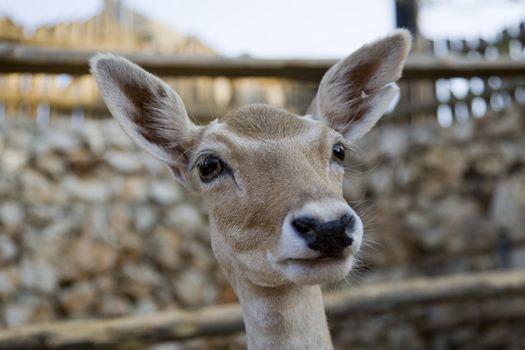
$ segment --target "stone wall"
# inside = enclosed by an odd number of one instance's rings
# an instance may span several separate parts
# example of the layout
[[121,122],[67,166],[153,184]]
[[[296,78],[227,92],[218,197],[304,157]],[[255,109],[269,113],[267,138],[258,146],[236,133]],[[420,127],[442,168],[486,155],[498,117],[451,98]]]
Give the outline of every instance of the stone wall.
[[10,120],[2,125],[0,135],[0,276],[1,324],[10,326],[39,321],[69,318],[106,317],[180,307],[193,307],[231,301],[233,297],[211,253],[205,213],[199,200],[176,184],[162,165],[137,149],[112,120],[85,123],[81,130],[73,129],[64,121],[53,121],[48,127],[40,129],[31,121]]
[[441,274],[502,268],[525,268],[525,110],[514,110],[501,115],[494,114],[446,129],[433,125],[416,125],[409,127],[385,127],[371,133],[359,145],[358,173],[351,173],[345,187],[347,198],[357,200],[357,207],[364,207],[364,217],[371,220],[369,236],[372,247],[366,255],[366,266],[374,272],[362,277],[361,283],[398,279],[412,276]]
[[[0,123],[0,325],[12,326],[48,320],[95,317],[107,317],[177,308],[189,308],[234,301],[235,297],[219,269],[211,252],[204,206],[198,197],[176,184],[163,166],[136,148],[112,120],[86,121],[80,129],[73,129],[66,120],[53,120],[44,128],[38,128],[33,121],[8,119]],[[350,277],[350,284],[357,285],[421,275],[432,275],[501,268],[525,268],[525,115],[517,109],[501,115],[494,115],[442,130],[436,125],[384,126],[369,134],[357,147],[357,153],[349,159],[345,194],[365,219],[367,242],[361,268]],[[418,328],[415,318],[402,319],[394,313],[376,318],[355,318],[335,327],[335,338],[341,349],[351,344],[357,348],[410,348],[399,344],[437,344],[451,339]],[[467,339],[480,330],[460,330],[459,339]],[[503,337],[506,333],[494,329],[495,334]],[[450,305],[444,305],[441,314],[445,314]]]

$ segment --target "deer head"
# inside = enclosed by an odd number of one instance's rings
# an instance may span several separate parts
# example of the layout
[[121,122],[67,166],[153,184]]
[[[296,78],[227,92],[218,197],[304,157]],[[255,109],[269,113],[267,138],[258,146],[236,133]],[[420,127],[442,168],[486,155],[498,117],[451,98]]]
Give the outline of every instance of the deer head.
[[410,47],[410,35],[405,31],[396,31],[391,35],[361,48],[329,69],[322,79],[316,96],[306,116],[301,116],[267,105],[251,105],[231,112],[206,126],[195,125],[189,118],[181,98],[163,81],[123,58],[101,54],[91,59],[91,70],[110,111],[130,137],[147,152],[169,166],[176,178],[186,186],[201,193],[209,207],[213,251],[234,287],[243,279],[259,286],[275,287],[290,284],[316,284],[339,280],[347,275],[360,248],[363,234],[363,224],[356,212],[348,205],[342,195],[343,161],[352,144],[372,128],[392,102],[398,90],[396,83]]

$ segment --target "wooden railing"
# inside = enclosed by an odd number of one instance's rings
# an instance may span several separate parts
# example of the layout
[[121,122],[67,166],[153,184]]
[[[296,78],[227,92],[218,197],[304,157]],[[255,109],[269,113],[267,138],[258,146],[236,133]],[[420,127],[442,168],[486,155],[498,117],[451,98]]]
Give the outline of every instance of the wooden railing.
[[[226,336],[244,331],[241,309],[235,304],[209,307],[194,311],[175,311],[161,312],[153,314],[102,320],[69,321],[30,325],[6,330],[0,330],[0,350],[15,350],[116,349],[143,349],[146,345],[169,341],[182,341],[196,337],[217,336]],[[400,311],[415,306],[430,305],[445,302],[478,301],[493,298],[505,298],[525,295],[525,271],[497,271],[499,272],[480,273],[433,278],[420,278],[398,282],[380,284],[352,289],[345,289],[326,296],[325,301],[329,322],[336,322],[355,315],[381,313],[395,310]],[[464,314],[450,315],[448,322],[452,325],[456,322],[468,322],[473,325],[483,321],[479,311],[472,315]],[[525,309],[520,309],[508,314],[504,312],[498,314],[499,320],[525,318]]]
[[[482,105],[482,111],[499,110],[509,107],[510,102],[525,103],[525,60],[518,60],[505,56],[492,60],[481,58],[474,59],[459,55],[440,57],[425,55],[411,55],[407,60],[400,83],[401,89],[401,99],[391,118],[383,118],[382,125],[393,123],[405,124],[420,120],[436,121],[436,115],[440,108],[448,112],[449,123],[473,114],[480,118],[479,111],[474,111],[474,105]],[[194,57],[135,53],[124,55],[155,74],[166,77],[204,77],[211,78],[226,77],[231,87],[238,78],[272,78],[274,83],[279,80],[289,82],[281,92],[286,101],[285,106],[295,112],[304,112],[315,92],[315,87],[325,72],[337,60],[319,59],[258,59],[254,58]],[[0,74],[67,74],[85,82],[85,75],[89,73],[88,59],[96,53],[92,51],[76,51],[25,46],[0,43]],[[52,110],[61,114],[86,114],[92,117],[109,116],[105,106],[97,95],[94,85],[84,85],[75,86],[81,89],[87,88],[91,93],[83,92],[80,97],[65,96],[61,93],[43,94],[35,87],[28,93],[20,94],[19,87],[0,90],[0,104],[4,104],[8,114],[24,106],[21,114],[38,115],[38,108],[43,105],[47,111]],[[194,118],[204,121],[212,115],[220,115],[229,109],[237,107],[234,96],[226,105],[217,106],[213,90],[192,98],[191,90],[182,92],[183,99],[189,103],[188,108]],[[440,80],[449,83],[451,78],[478,79],[484,87],[480,93],[471,90],[464,96],[451,95],[448,100],[439,100],[436,95],[436,82]],[[495,79],[500,82],[499,87],[489,83]],[[260,89],[267,87],[263,82]]]
[[[336,60],[324,59],[267,59],[245,58],[197,57],[183,57],[174,55],[140,54],[136,53],[123,55],[147,70],[162,76],[198,76],[235,78],[240,77],[273,77],[318,82],[326,70],[336,62]],[[484,78],[492,76],[507,77],[521,75],[525,76],[525,61],[518,61],[507,58],[503,58],[493,61],[482,59],[474,60],[463,57],[450,57],[440,58],[433,56],[416,56],[412,55],[408,59],[404,69],[403,77],[407,80],[422,79],[432,79],[458,77],[479,77]],[[32,47],[7,44],[0,44],[0,73],[40,73],[82,75],[89,73],[88,60],[97,52],[89,51],[78,51]]]

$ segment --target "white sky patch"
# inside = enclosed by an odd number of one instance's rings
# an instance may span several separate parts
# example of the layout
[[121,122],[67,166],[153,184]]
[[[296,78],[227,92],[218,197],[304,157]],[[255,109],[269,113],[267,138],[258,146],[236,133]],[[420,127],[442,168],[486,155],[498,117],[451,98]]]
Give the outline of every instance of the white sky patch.
[[449,38],[454,39],[465,39],[470,40],[482,37],[487,40],[494,40],[498,32],[507,27],[512,27],[516,28],[520,22],[525,20],[525,1],[521,0],[455,0],[453,1],[439,1],[431,2],[423,8],[420,14],[419,23],[420,29],[423,35],[430,38],[441,39]]
[[[292,57],[335,58],[344,57],[364,43],[386,34],[394,28],[394,0],[369,0],[365,1],[335,0],[274,0],[256,1],[234,0],[126,0],[126,4],[142,13],[163,23],[179,32],[199,37],[219,52],[227,56],[247,54],[258,57]],[[423,34],[431,38],[475,38],[481,36],[490,39],[503,28],[516,25],[525,18],[525,0],[435,0],[424,2],[420,12],[420,27]],[[8,16],[31,30],[40,25],[68,21],[84,20],[94,15],[103,7],[103,0],[70,1],[66,0],[19,0],[0,2],[0,16]]]
[[44,1],[36,0],[5,0],[0,2],[0,17],[8,17],[15,21],[17,24],[22,25],[30,32],[42,25],[50,25],[65,21],[69,22],[85,20],[97,13],[103,8],[103,0],[97,0],[72,1],[62,0],[48,0]]

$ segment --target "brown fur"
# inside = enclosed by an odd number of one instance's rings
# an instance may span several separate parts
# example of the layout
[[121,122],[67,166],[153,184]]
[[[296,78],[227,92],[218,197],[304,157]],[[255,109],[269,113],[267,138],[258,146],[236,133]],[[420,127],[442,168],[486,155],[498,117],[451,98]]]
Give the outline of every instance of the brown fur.
[[[326,178],[326,170],[331,154],[331,140],[328,136],[330,129],[321,124],[308,121],[290,113],[265,105],[254,105],[240,109],[224,118],[224,130],[252,139],[257,139],[259,144],[251,147],[233,142],[222,130],[208,135],[209,140],[225,144],[230,151],[221,154],[222,159],[234,169],[238,169],[235,180],[241,183],[243,192],[233,190],[234,184],[224,184],[232,188],[224,188],[220,186],[209,191],[204,190],[210,206],[210,213],[215,219],[218,225],[219,231],[236,229],[244,233],[236,242],[230,240],[236,249],[244,250],[255,249],[263,243],[267,247],[276,243],[271,241],[279,230],[282,219],[290,209],[300,206],[305,201],[315,198],[340,196],[341,190],[338,181]],[[301,142],[301,135],[315,127],[321,130],[319,139]],[[249,126],[241,130],[242,125]]]
[[221,120],[226,124],[231,131],[242,136],[259,140],[272,139],[284,139],[296,136],[307,130],[310,127],[295,115],[285,110],[271,106],[262,104],[255,104],[242,107],[225,115]]

